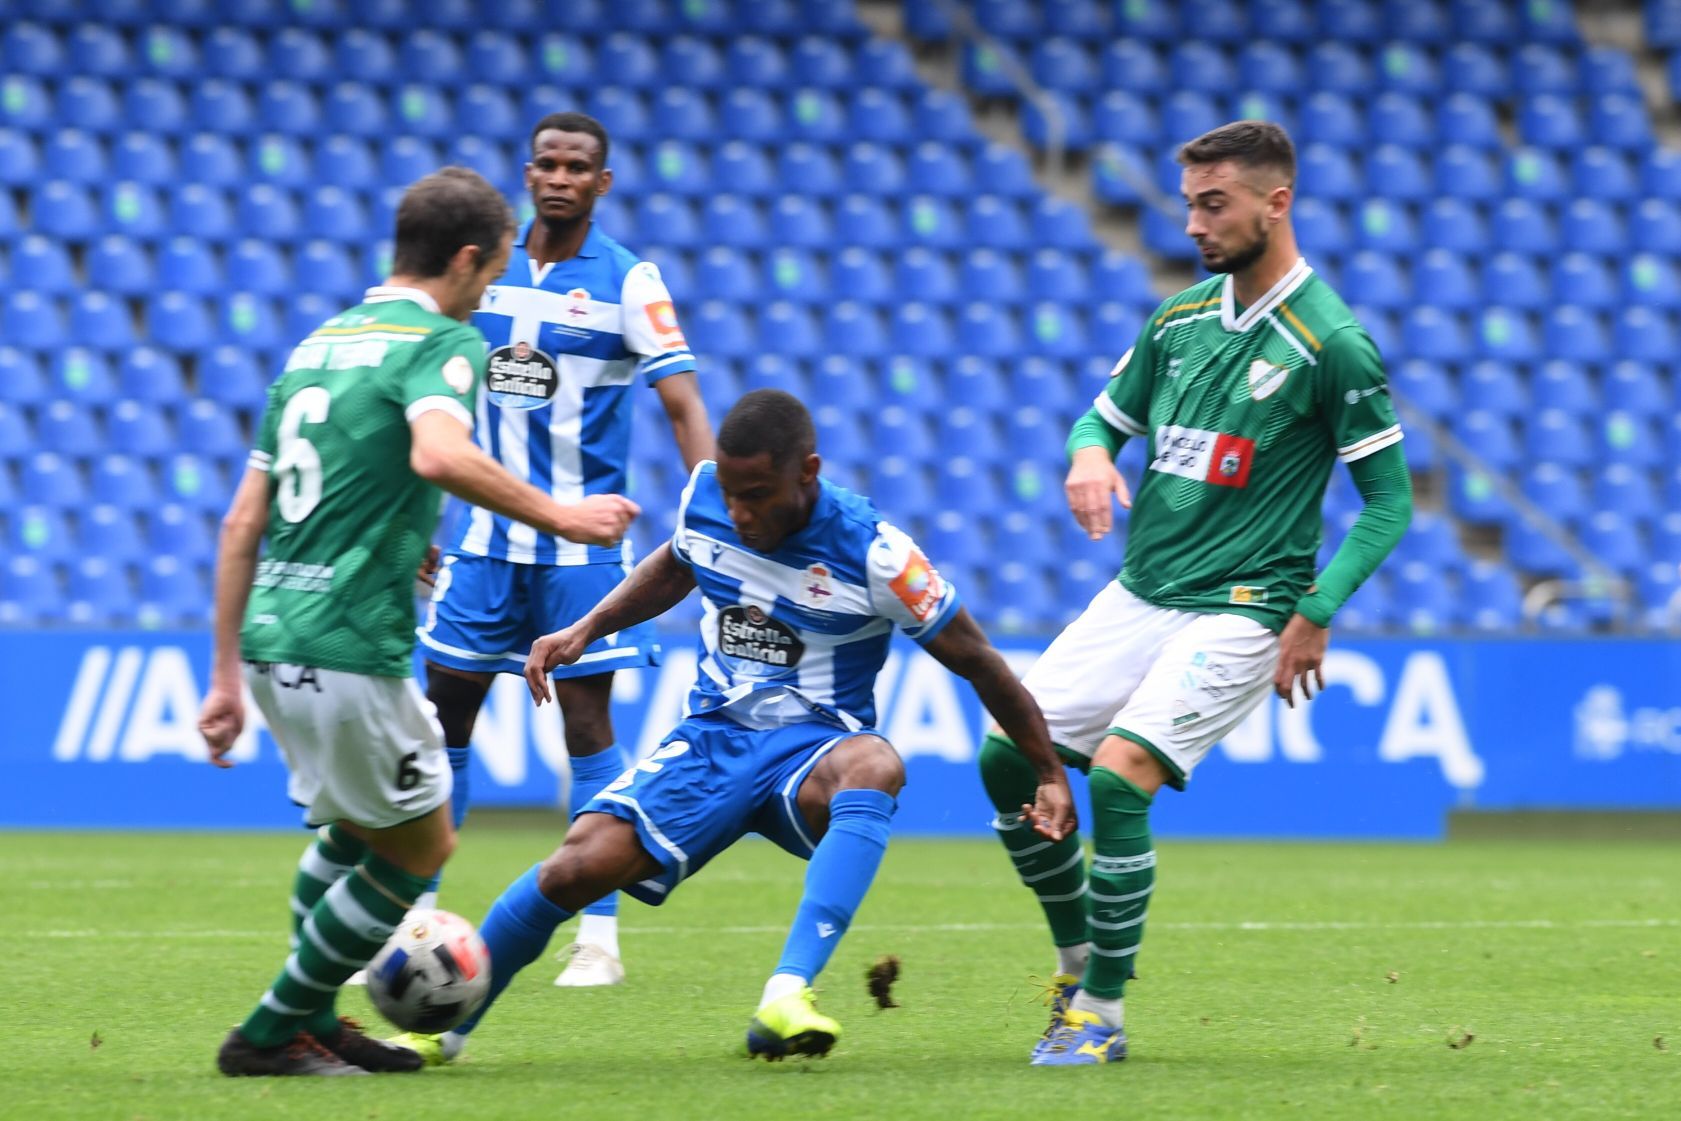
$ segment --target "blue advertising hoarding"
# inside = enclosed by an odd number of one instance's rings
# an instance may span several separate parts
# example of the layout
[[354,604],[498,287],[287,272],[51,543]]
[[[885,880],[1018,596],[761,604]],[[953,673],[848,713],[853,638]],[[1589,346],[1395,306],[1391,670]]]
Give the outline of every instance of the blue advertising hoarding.
[[[1314,702],[1291,709],[1271,698],[1212,753],[1183,795],[1165,791],[1153,816],[1157,833],[1182,836],[1431,838],[1441,835],[1450,808],[1681,808],[1681,642],[1657,641],[1442,640],[1335,641],[1326,665],[1327,691]],[[298,811],[286,801],[282,762],[254,707],[232,771],[209,767],[194,725],[208,667],[209,641],[203,633],[6,632],[0,635],[0,767],[0,827],[131,828],[280,828],[298,825]],[[905,757],[909,780],[895,828],[904,833],[980,834],[991,817],[972,762],[984,715],[969,688],[908,642],[896,647],[877,688],[882,730]],[[553,706],[533,710],[519,678],[501,677],[475,730],[474,805],[556,805],[567,771],[562,730]],[[618,674],[613,714],[622,743],[639,756],[648,754],[677,719],[694,670],[693,650],[677,644],[660,669]],[[1018,671],[1031,663],[1039,647],[1006,648]]]

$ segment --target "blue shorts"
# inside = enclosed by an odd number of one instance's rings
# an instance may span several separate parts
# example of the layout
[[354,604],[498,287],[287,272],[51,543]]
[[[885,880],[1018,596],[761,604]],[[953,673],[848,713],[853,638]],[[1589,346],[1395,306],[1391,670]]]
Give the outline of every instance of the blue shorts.
[[[544,634],[562,629],[579,620],[627,576],[626,567],[612,563],[563,566],[516,563],[494,558],[457,555],[446,557],[417,635],[427,661],[465,671],[522,673],[533,642]],[[619,669],[659,665],[661,651],[651,623],[645,623],[592,643],[575,665],[558,667],[552,676],[558,679],[596,675]]]
[[649,905],[661,905],[678,884],[749,832],[761,834],[796,856],[809,859],[817,843],[795,802],[801,782],[822,757],[851,736],[876,733],[872,728],[851,732],[831,724],[801,723],[763,731],[750,729],[724,716],[696,717],[679,724],[652,755],[617,778],[579,812],[608,814],[633,823],[643,847],[663,866],[661,874],[626,888],[627,894]]

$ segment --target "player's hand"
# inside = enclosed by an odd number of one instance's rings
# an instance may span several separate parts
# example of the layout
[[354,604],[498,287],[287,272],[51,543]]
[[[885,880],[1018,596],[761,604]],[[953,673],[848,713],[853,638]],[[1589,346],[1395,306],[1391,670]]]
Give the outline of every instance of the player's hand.
[[1041,782],[1037,789],[1034,804],[1022,806],[1023,813],[1035,831],[1053,841],[1061,841],[1077,826],[1077,817],[1074,803],[1065,773],[1059,772],[1055,778]]
[[1092,540],[1099,540],[1109,532],[1113,523],[1112,497],[1118,500],[1122,508],[1131,508],[1130,491],[1107,451],[1101,447],[1087,447],[1075,451],[1065,485],[1065,490],[1069,507],[1076,521]]
[[1280,638],[1279,658],[1274,678],[1275,693],[1293,709],[1295,702],[1295,688],[1299,679],[1303,700],[1310,700],[1325,688],[1322,665],[1328,646],[1330,629],[1320,627],[1299,614],[1291,617]]
[[417,575],[418,582],[429,588],[436,586],[436,575],[440,566],[440,548],[435,545],[429,545],[420,565]]
[[621,495],[602,494],[589,496],[577,503],[564,508],[565,516],[560,535],[573,542],[601,546],[612,546],[621,541],[630,524],[640,514],[640,508],[635,502]]
[[198,723],[198,727],[209,748],[209,760],[212,765],[225,769],[234,765],[226,756],[243,730],[244,716],[243,698],[240,690],[219,688],[213,686],[203,702]]
[[542,636],[534,643],[527,660],[524,673],[534,704],[540,705],[551,698],[548,674],[559,665],[572,665],[583,653],[591,640],[581,621],[565,629]]

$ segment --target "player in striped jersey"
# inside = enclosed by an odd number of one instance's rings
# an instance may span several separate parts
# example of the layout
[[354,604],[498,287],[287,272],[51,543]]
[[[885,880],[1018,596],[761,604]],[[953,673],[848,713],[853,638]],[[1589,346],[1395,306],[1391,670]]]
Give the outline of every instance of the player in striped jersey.
[[[1214,130],[1180,149],[1189,233],[1213,276],[1158,307],[1069,439],[1068,500],[1078,522],[1095,540],[1110,529],[1113,499],[1132,507],[1124,570],[1054,642],[1025,678],[1067,762],[1090,772],[1095,850],[1088,875],[1077,836],[1046,846],[1025,827],[1018,809],[1038,778],[1005,734],[990,733],[980,752],[982,776],[999,814],[995,825],[1020,875],[1045,910],[1058,956],[1052,1024],[1033,1052],[1035,1065],[1101,1064],[1126,1057],[1121,996],[1139,950],[1155,866],[1147,814],[1162,785],[1183,789],[1195,765],[1272,690],[1294,706],[1297,684],[1305,701],[1320,687],[1332,615],[1393,548],[1411,519],[1411,485],[1382,362],[1371,339],[1336,293],[1299,257],[1290,220],[1296,159],[1289,137],[1275,124],[1243,120]],[[1340,458],[1366,505],[1325,571],[1314,574],[1328,475]],[[1121,444],[1133,437],[1150,438],[1152,457],[1134,503],[1113,463]]]
[[[778,390],[744,394],[722,422],[718,461],[698,466],[684,494],[675,534],[582,621],[535,644],[525,674],[535,699],[546,698],[548,671],[575,660],[597,635],[658,616],[699,586],[704,604],[699,668],[685,718],[652,756],[613,783],[585,808],[561,848],[508,887],[480,927],[492,956],[492,1002],[519,970],[539,956],[556,926],[605,892],[620,889],[656,906],[680,883],[746,833],[759,832],[809,863],[802,902],[746,1037],[751,1055],[825,1054],[840,1036],[839,1024],[815,1010],[811,986],[849,925],[880,864],[905,772],[893,747],[875,729],[874,687],[895,625],[973,687],[987,709],[1012,736],[1039,780],[1019,806],[1048,840],[1059,840],[1073,825],[1072,797],[1036,706],[939,574],[907,536],[883,520],[869,500],[822,480],[811,417],[795,398]],[[455,1057],[485,1010],[444,1037],[398,1037],[436,1062]]]
[[[612,187],[608,135],[598,121],[577,112],[545,116],[533,129],[525,180],[536,215],[517,235],[507,270],[488,290],[473,320],[490,346],[484,395],[478,407],[477,440],[503,466],[563,502],[625,490],[636,382],[658,392],[687,469],[712,455],[712,434],[695,379],[695,363],[658,270],[601,232],[591,220],[596,201]],[[632,558],[629,541],[612,548],[578,545],[477,507],[460,512],[420,635],[428,663],[428,695],[438,709],[456,778],[455,812],[458,826],[467,809],[466,765],[472,729],[495,672],[521,673],[532,641],[577,620],[626,576]],[[571,763],[570,806],[574,812],[624,769],[608,710],[614,671],[657,664],[659,651],[651,626],[604,635],[573,664],[556,670],[555,691]],[[614,896],[586,910],[559,986],[604,985],[622,981]]]

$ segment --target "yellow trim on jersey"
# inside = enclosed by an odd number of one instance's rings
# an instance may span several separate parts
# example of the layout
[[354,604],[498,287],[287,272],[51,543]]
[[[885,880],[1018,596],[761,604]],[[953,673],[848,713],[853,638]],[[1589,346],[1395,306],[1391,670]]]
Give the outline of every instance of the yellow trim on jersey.
[[1283,315],[1298,334],[1316,351],[1322,350],[1322,344],[1293,311],[1289,307],[1287,303],[1281,302],[1278,306],[1279,312]]
[[350,327],[321,327],[312,332],[310,337],[325,335],[340,336],[380,331],[422,335],[430,334],[433,329],[429,327],[381,323],[371,323],[365,325]]
[[1157,318],[1156,322],[1158,326],[1169,316],[1176,312],[1184,310],[1193,310],[1220,303],[1222,297],[1217,296],[1200,302],[1178,304],[1164,310]]

